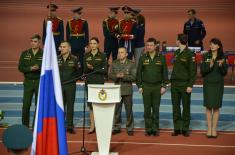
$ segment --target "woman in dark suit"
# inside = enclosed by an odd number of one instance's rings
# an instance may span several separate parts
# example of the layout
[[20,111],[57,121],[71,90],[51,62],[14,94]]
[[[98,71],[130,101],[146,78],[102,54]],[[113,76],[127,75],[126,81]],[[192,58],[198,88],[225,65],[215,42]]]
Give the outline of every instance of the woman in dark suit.
[[204,79],[203,84],[204,106],[206,107],[207,125],[208,127],[206,136],[209,138],[217,138],[217,132],[216,130],[218,122],[220,111],[221,106],[222,108],[222,104],[224,89],[224,77],[227,73],[228,65],[226,61],[226,58],[223,52],[223,46],[220,40],[216,38],[212,38],[210,42],[210,48],[209,52],[205,53],[203,56],[203,58],[201,66],[201,73]]

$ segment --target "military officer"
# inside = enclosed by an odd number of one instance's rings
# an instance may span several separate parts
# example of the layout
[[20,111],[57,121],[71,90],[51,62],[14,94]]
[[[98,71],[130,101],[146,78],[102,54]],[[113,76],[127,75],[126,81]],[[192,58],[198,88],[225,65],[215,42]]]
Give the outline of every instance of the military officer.
[[159,134],[159,109],[160,105],[161,95],[165,93],[168,80],[168,71],[165,58],[164,56],[160,54],[160,52],[156,50],[158,45],[157,46],[157,42],[155,38],[149,38],[146,43],[146,48],[147,52],[140,57],[139,62],[137,69],[137,81],[136,83],[139,89],[139,92],[142,93],[144,106],[145,131],[145,135],[148,136],[158,136]]
[[62,83],[73,79],[80,76],[81,74],[81,67],[77,57],[71,54],[71,46],[69,42],[65,41],[63,41],[60,46],[61,52],[61,53],[58,57],[58,62],[60,73],[61,80],[62,84],[62,91],[64,104],[66,111],[67,133],[68,132],[74,134],[75,132],[73,128],[74,128],[73,120],[74,112],[74,106],[76,90],[76,80],[72,81],[69,83],[64,84]]
[[120,7],[109,7],[110,10],[108,18],[104,19],[103,24],[103,33],[105,38],[104,41],[104,52],[106,53],[108,61],[109,60],[111,53],[112,55],[112,60],[116,60],[117,59],[118,47],[118,37],[120,37],[118,30],[119,22],[117,18],[118,11]]
[[201,66],[201,73],[204,79],[203,82],[203,86],[204,106],[206,107],[207,127],[207,132],[206,136],[209,138],[217,138],[218,134],[217,133],[217,127],[220,111],[220,109],[222,106],[224,87],[224,76],[227,74],[228,66],[226,59],[226,57],[223,52],[223,46],[221,42],[218,38],[212,38],[210,42],[210,48],[209,52],[204,54],[203,56],[203,60]]
[[114,125],[114,129],[113,133],[116,134],[121,132],[121,120],[122,106],[124,103],[126,112],[127,120],[126,124],[127,132],[128,135],[131,136],[133,135],[134,121],[132,108],[133,104],[132,98],[133,94],[132,82],[134,82],[136,78],[136,70],[135,65],[131,60],[127,59],[128,54],[126,48],[119,48],[118,51],[118,59],[114,61],[113,62],[110,70],[109,77],[109,78],[117,84],[121,85],[121,95],[122,99],[121,102],[116,104],[115,112]]
[[52,21],[52,27],[53,35],[55,43],[55,46],[57,51],[57,55],[61,54],[60,53],[59,48],[60,44],[64,39],[64,29],[63,20],[58,17],[57,18],[56,11],[58,8],[59,7],[55,4],[49,4],[50,5],[47,5],[48,10],[49,8],[49,14],[45,20],[44,19],[43,26],[43,44],[45,43],[46,33],[46,28],[47,22],[48,20]]
[[[82,7],[79,7],[72,10],[73,12],[73,19],[72,19],[67,22],[66,29],[66,35],[67,41],[69,41],[71,45],[72,50],[72,54],[78,57],[81,64],[82,65],[83,58],[85,51],[86,47],[88,46],[89,38],[88,22],[84,19],[82,19]],[[83,65],[82,68],[83,70]]]
[[127,6],[123,6],[122,9],[124,13],[124,19],[123,19],[119,21],[119,32],[120,34],[119,47],[125,47],[127,49],[128,53],[128,59],[132,60],[134,51],[134,40],[137,34],[137,29],[136,31],[137,24],[136,26],[136,21],[132,19],[132,15],[131,14],[132,10],[131,8]]
[[32,100],[33,95],[35,95],[35,104],[36,106],[38,93],[40,74],[42,61],[42,57],[43,53],[41,48],[40,47],[40,43],[41,39],[40,35],[36,34],[31,37],[31,48],[24,51],[21,54],[18,67],[19,71],[23,73],[24,75],[24,88],[23,99],[22,118],[22,124],[28,127],[29,127],[30,117],[30,108]]
[[187,11],[189,18],[189,19],[184,25],[183,33],[187,35],[188,35],[188,46],[191,47],[201,47],[201,50],[203,50],[203,39],[205,38],[206,34],[206,32],[204,24],[201,20],[195,17],[196,13],[196,10],[192,9],[191,9]]
[[[86,53],[85,53],[83,62],[84,72],[86,74],[87,74],[92,73],[90,75],[86,77],[86,83],[85,81],[86,86],[89,84],[104,84],[105,80],[105,77],[107,73],[107,59],[105,53],[101,52],[98,47],[99,47],[99,41],[97,37],[92,37],[90,40],[89,47],[90,45],[90,51]],[[95,132],[94,116],[93,113],[92,103],[88,103],[88,105],[90,113],[90,125],[89,134],[91,134]],[[94,73],[91,72],[96,72]]]
[[[189,132],[189,128],[191,116],[190,111],[191,95],[193,86],[195,81],[196,71],[195,55],[187,46],[187,35],[183,34],[178,34],[176,44],[178,45],[179,49],[175,51],[174,56],[173,69],[171,77],[171,94],[173,109],[173,117],[174,131],[171,136],[177,136],[182,133],[184,137],[186,137],[190,136]],[[181,113],[181,100],[183,109],[182,114]]]

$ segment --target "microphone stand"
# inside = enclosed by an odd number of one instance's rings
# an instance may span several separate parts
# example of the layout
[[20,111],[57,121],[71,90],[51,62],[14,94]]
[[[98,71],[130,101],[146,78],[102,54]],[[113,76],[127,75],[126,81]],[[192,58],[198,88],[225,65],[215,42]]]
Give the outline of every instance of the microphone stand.
[[[80,152],[86,155],[87,155],[89,154],[87,153],[91,151],[88,151],[87,150],[85,146],[85,120],[86,104],[86,87],[84,82],[84,89],[83,104],[83,119],[82,134],[82,145],[80,149]],[[104,68],[102,68],[97,70],[96,70],[87,74],[83,74],[82,76],[76,77],[70,80],[62,82],[62,85],[70,83],[77,81],[77,80],[82,78],[84,79],[88,76],[96,73],[102,70],[104,70]],[[77,154],[75,153],[77,152],[73,153],[71,154]]]

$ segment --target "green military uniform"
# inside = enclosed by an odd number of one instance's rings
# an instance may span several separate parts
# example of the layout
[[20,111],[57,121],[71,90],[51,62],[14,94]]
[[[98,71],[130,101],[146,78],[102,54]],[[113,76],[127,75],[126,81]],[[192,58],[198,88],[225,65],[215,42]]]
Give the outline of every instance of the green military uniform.
[[[114,130],[120,130],[121,126],[121,119],[122,105],[124,102],[127,118],[126,127],[128,132],[129,131],[133,131],[134,125],[134,121],[132,108],[133,104],[132,98],[133,90],[132,86],[132,82],[134,82],[136,78],[136,70],[135,65],[131,60],[127,59],[126,59],[124,63],[121,63],[120,60],[117,60],[113,61],[110,72],[109,77],[109,78],[115,82],[115,84],[121,85],[121,93],[122,99],[120,103],[116,104],[115,114],[114,125]],[[115,75],[119,73],[124,73],[124,77],[122,78],[117,78]]]
[[40,69],[36,71],[32,71],[31,68],[31,67],[35,65],[39,66],[39,68],[41,68],[42,58],[43,53],[41,49],[34,55],[34,54],[31,48],[21,53],[18,68],[20,72],[24,73],[24,88],[23,99],[22,118],[22,124],[28,127],[29,127],[30,113],[30,108],[32,100],[33,94],[35,94],[35,106],[37,101],[39,83],[40,75]]
[[[104,84],[106,73],[107,75],[107,62],[106,55],[102,52],[98,51],[94,56],[91,52],[85,53],[83,63],[84,70],[84,74],[88,74],[92,72],[95,72],[96,73],[92,74],[86,77],[86,83],[85,81],[86,86],[86,90],[88,84]],[[88,63],[94,67],[93,70],[92,70],[87,67],[87,63]],[[91,103],[88,103],[89,108],[92,109],[92,107]],[[97,71],[98,69],[99,71]]]
[[[61,82],[64,83],[62,82],[68,81],[80,76],[81,74],[80,64],[76,56],[69,54],[69,55],[66,60],[64,60],[62,55],[59,55],[58,58],[58,62],[60,73]],[[62,84],[62,90],[64,106],[66,107],[66,113],[67,129],[73,129],[74,125],[73,126],[74,107],[75,98],[76,92],[76,80],[66,84]]]
[[147,133],[153,133],[158,132],[159,126],[159,109],[161,97],[160,91],[162,86],[163,87],[167,87],[166,86],[168,79],[168,71],[165,58],[164,56],[156,52],[156,53],[153,59],[151,57],[149,53],[147,52],[148,53],[142,55],[139,60],[138,68],[137,69],[137,84],[138,88],[142,88],[143,89],[143,93],[144,111],[145,125],[145,129]]
[[216,59],[213,66],[211,68],[210,66],[210,62],[212,58],[212,53],[210,52],[203,54],[203,58],[201,66],[201,73],[204,78],[203,85],[204,105],[205,107],[209,108],[213,108],[218,109],[216,108],[221,108],[222,104],[224,87],[224,77],[227,73],[228,65],[225,57],[222,57],[223,60],[224,58],[224,62],[220,67],[217,61],[220,59],[216,58]]
[[[187,132],[189,128],[191,116],[190,115],[190,103],[191,93],[187,93],[186,91],[187,87],[191,87],[192,88],[195,81],[196,74],[196,70],[195,55],[191,50],[186,47],[181,53],[180,49],[176,50],[174,54],[173,71],[172,70],[171,81],[171,93],[173,109],[173,116],[174,130]],[[180,105],[182,99],[183,111],[181,116],[181,110]]]

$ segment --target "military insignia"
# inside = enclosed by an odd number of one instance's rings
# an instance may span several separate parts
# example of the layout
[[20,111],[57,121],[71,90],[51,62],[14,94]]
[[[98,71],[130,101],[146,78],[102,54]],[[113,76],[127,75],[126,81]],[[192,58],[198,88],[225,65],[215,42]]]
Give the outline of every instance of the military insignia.
[[89,57],[85,60],[90,61],[93,59],[90,57]]
[[195,57],[192,57],[192,61],[195,62]]
[[98,93],[98,97],[101,101],[105,101],[107,98],[107,92],[103,89],[101,89]]
[[148,59],[143,62],[145,63],[149,63],[149,59]]
[[162,65],[161,61],[157,61],[156,64],[157,65]]
[[187,59],[183,58],[180,58],[181,61],[186,62],[187,62]]
[[142,64],[146,64],[144,65],[149,64],[149,59],[144,60],[144,63]]
[[[228,59],[225,59],[226,64],[230,63],[228,61]],[[234,63],[235,65],[235,61],[234,59]]]
[[126,69],[126,74],[129,75],[129,69]]
[[68,66],[72,67],[76,65],[75,64],[73,61],[69,61],[68,64]]
[[81,68],[81,63],[79,61],[77,64],[78,68]]
[[207,58],[205,62],[210,62],[212,60],[208,58]]
[[103,60],[101,58],[96,58],[95,60],[99,61]]
[[26,60],[31,60],[31,54],[25,54],[27,55],[23,58]]

